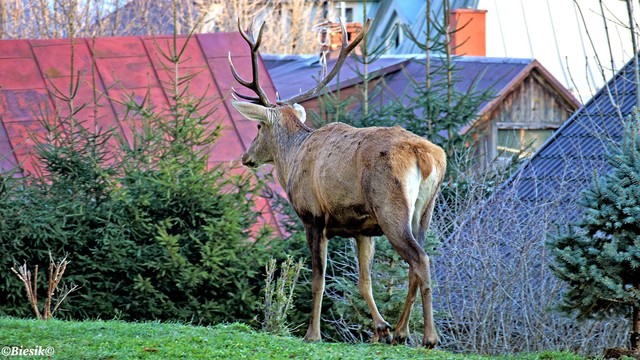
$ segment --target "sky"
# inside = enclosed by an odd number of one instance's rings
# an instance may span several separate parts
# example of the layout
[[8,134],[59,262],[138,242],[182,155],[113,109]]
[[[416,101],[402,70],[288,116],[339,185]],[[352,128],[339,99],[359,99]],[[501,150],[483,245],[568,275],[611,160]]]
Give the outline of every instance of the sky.
[[[479,0],[478,9],[487,10],[487,56],[498,57],[535,58],[574,94],[581,102],[585,102],[632,57],[633,51],[626,1],[613,0]],[[633,0],[636,25],[640,9],[637,2]]]

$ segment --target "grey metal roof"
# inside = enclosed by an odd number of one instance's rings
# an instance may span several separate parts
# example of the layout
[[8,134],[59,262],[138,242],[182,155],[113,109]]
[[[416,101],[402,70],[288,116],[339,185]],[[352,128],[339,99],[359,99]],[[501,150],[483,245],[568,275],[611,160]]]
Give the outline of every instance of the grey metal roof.
[[[476,57],[457,57],[453,59],[454,72],[454,87],[457,92],[466,92],[470,90],[477,93],[487,91],[497,97],[510,90],[510,85],[535,61],[531,59]],[[403,71],[397,71],[385,77],[386,92],[374,97],[373,102],[380,101],[380,96],[385,103],[384,98],[394,94],[402,99],[408,99],[416,94],[411,82],[416,80],[424,84],[427,70],[424,61],[424,56],[412,58],[404,64]],[[433,58],[431,64],[432,80],[434,84],[446,82],[445,73],[441,71],[443,62],[438,58]],[[478,107],[478,116],[485,111],[490,99],[488,99]]]
[[612,147],[620,141],[623,130],[624,121],[632,114],[635,103],[636,89],[633,70],[633,61],[630,61],[601,89],[562,126],[509,180],[502,188],[502,192],[513,191],[521,199],[527,201],[554,200],[560,195],[579,199],[582,190],[592,183],[596,174],[608,171],[610,167],[607,162],[607,155]]
[[[491,90],[496,97],[508,91],[517,80],[523,76],[523,72],[533,67],[542,68],[535,60],[527,59],[476,57],[454,57],[455,77],[455,91],[466,92],[471,86],[478,92]],[[373,98],[372,102],[391,102],[392,96],[407,100],[414,93],[412,84],[416,81],[423,82],[426,76],[425,55],[391,55],[382,57],[368,66],[372,78],[384,75],[385,81],[385,91]],[[270,55],[263,55],[263,59],[276,88],[282,98],[288,98],[304,90],[311,88],[317,83],[321,69],[317,56],[302,56],[290,55],[286,56]],[[359,83],[362,79],[363,65],[352,58],[348,58],[342,68],[338,76],[328,84],[328,91],[334,91],[337,87],[339,82],[341,89]],[[441,65],[442,61],[436,57],[432,59],[432,72]],[[432,74],[434,83],[441,81],[444,74],[436,72]],[[479,114],[487,108],[489,100],[480,106],[478,110]],[[330,60],[327,66],[330,70],[335,60]]]
[[[322,66],[317,55],[272,55],[264,54],[262,58],[267,68],[277,90],[281,98],[288,98],[315,86],[321,76]],[[345,62],[337,75],[331,80],[327,86],[327,91],[334,91],[339,85],[342,89],[362,81],[360,75],[363,70],[362,64],[357,62],[354,58],[350,57]],[[405,56],[402,57],[392,56],[380,58],[373,64],[369,65],[369,72],[375,74],[382,72],[386,73],[400,69],[400,65],[406,62],[409,58]],[[327,63],[328,72],[334,66],[336,59],[329,59]]]

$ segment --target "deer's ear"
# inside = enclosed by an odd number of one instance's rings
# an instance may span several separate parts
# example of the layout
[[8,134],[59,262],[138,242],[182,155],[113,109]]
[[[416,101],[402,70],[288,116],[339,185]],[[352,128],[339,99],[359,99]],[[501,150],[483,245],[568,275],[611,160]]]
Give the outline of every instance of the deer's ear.
[[305,122],[306,118],[306,112],[303,106],[300,105],[296,103],[297,104],[293,104],[294,111],[295,110],[296,110],[298,117],[299,120],[303,123]]
[[268,122],[269,120],[267,113],[269,109],[261,105],[242,101],[232,100],[231,102],[234,108],[242,115],[249,120],[256,121],[263,121]]

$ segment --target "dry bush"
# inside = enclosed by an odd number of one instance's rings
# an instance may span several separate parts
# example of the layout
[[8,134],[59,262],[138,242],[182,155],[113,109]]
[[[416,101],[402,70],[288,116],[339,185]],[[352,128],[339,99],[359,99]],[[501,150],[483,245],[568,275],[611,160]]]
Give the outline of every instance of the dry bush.
[[261,48],[263,53],[292,54],[299,54],[319,52],[320,44],[317,40],[318,33],[314,26],[324,21],[321,17],[321,8],[316,1],[300,0],[275,0],[266,2],[245,0],[224,1],[220,0],[199,0],[200,14],[204,15],[200,32],[231,31],[237,31],[237,20],[246,27],[253,23],[256,30],[262,22],[266,22]]
[[[52,319],[54,314],[70,293],[76,291],[81,287],[74,285],[69,288],[66,285],[59,289],[59,285],[69,263],[66,256],[57,263],[49,252],[50,261],[47,285],[46,300],[41,312],[38,303],[38,265],[36,265],[33,275],[28,268],[26,263],[18,267],[12,267],[11,269],[23,283],[25,287],[27,299],[31,306],[37,319],[40,320],[42,319],[47,320]],[[55,301],[54,309],[50,309],[56,292],[59,294]]]
[[533,203],[521,201],[511,189],[487,202],[482,194],[482,179],[478,179],[477,186],[472,187],[464,202],[455,208],[440,208],[432,226],[437,233],[448,233],[452,227],[453,232],[442,241],[441,256],[434,257],[434,307],[439,314],[436,318],[441,335],[442,347],[455,351],[493,354],[554,349],[567,349],[590,354],[612,344],[621,344],[626,335],[626,321],[578,323],[555,310],[555,304],[559,303],[564,285],[550,272],[549,265],[551,260],[544,245],[548,233],[555,230],[556,226],[570,220],[569,216],[576,211],[577,200],[563,195],[575,194],[571,189],[561,186],[554,200]]
[[262,46],[263,52],[285,54],[314,53],[319,51],[320,45],[317,40],[318,30],[313,26],[324,21],[321,17],[322,9],[318,2],[303,0],[284,0],[262,1],[240,0],[225,1],[219,0],[90,0],[86,1],[70,0],[0,0],[0,39],[49,39],[53,38],[151,35],[174,34],[185,34],[193,29],[197,33],[237,31],[238,21],[247,29],[254,22],[257,26],[263,21],[267,22]]
[[[266,276],[265,280],[263,309],[264,317],[262,324],[263,330],[271,334],[278,335],[290,335],[290,329],[288,325],[287,318],[292,307],[294,298],[294,292],[300,273],[304,266],[304,259],[299,259],[295,264],[292,256],[287,256],[278,269],[276,259],[271,258],[265,268]],[[276,280],[276,272],[281,272]]]
[[[77,0],[0,0],[0,39],[39,39],[62,38],[86,36],[100,36],[108,34],[107,29],[102,28],[100,19],[108,17],[113,10],[121,9],[128,2],[124,0],[90,0],[81,2]],[[143,11],[144,7],[139,9]]]

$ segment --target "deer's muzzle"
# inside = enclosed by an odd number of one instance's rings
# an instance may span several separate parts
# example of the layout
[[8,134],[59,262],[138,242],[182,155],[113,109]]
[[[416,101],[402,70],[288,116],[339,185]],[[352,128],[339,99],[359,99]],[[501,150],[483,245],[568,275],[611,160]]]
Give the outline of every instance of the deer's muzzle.
[[241,159],[243,165],[249,167],[256,167],[257,165],[248,155],[248,154],[244,153]]

